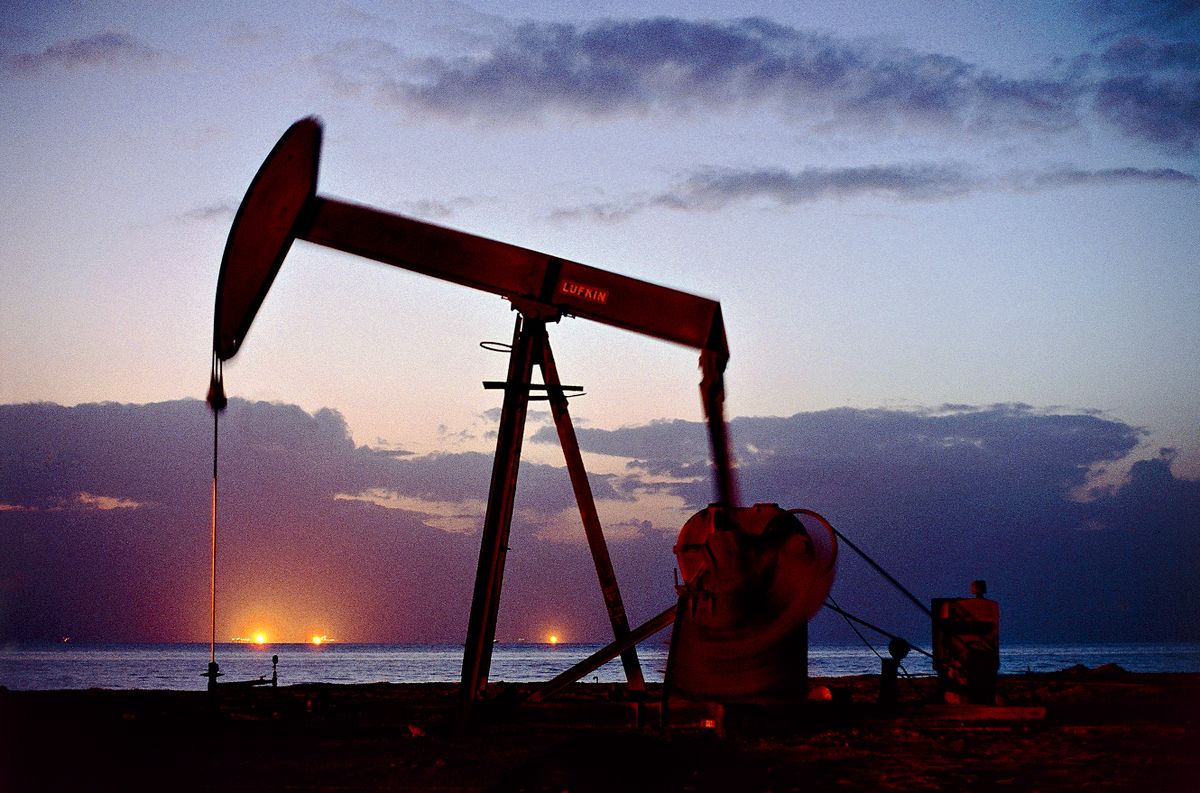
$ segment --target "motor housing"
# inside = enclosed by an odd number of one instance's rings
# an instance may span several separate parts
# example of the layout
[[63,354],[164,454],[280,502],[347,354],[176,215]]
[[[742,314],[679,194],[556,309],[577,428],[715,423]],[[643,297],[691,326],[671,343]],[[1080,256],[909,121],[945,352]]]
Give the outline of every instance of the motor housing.
[[1000,664],[999,603],[985,597],[987,589],[985,581],[977,580],[971,584],[972,598],[934,598],[932,602],[933,650],[934,667],[938,676],[939,690],[945,702],[995,705],[996,682]]

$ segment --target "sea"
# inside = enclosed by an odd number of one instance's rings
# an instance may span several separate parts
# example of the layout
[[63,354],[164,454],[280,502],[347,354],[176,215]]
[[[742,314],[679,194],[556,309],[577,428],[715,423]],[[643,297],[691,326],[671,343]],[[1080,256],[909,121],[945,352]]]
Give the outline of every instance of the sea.
[[[206,685],[204,674],[209,660],[209,644],[90,644],[72,643],[0,645],[0,685],[11,690],[106,689],[202,690]],[[329,642],[319,644],[218,644],[214,651],[225,681],[271,678],[273,655],[278,658],[278,684],[323,683],[333,684],[457,682],[461,673],[462,645],[450,644],[360,644]],[[1008,643],[1001,648],[1001,674],[1056,672],[1079,664],[1090,668],[1113,663],[1130,672],[1175,672],[1200,673],[1200,643],[1044,644]],[[556,644],[519,643],[494,645],[490,681],[531,682],[548,680],[601,648],[599,644]],[[809,646],[809,675],[831,677],[879,673],[880,657],[864,644]],[[662,682],[667,660],[667,644],[648,643],[637,649],[645,676],[651,682]],[[582,682],[620,682],[625,679],[619,660],[614,660],[585,677]],[[912,676],[933,674],[927,657],[914,653],[904,660],[903,669]]]

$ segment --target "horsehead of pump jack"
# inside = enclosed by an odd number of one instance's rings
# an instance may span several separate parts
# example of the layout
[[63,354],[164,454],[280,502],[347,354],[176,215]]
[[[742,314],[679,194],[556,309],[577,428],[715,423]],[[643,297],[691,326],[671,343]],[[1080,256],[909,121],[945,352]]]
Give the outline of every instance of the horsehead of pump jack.
[[[632,632],[628,625],[566,405],[545,326],[566,316],[588,319],[700,350],[701,399],[711,445],[715,503],[689,521],[676,549],[684,571],[671,654],[693,656],[683,665],[668,660],[668,686],[673,665],[685,670],[683,690],[702,698],[724,664],[776,642],[765,633],[780,634],[787,645],[819,607],[831,584],[836,545],[824,530],[811,533],[792,513],[741,507],[723,406],[723,376],[729,354],[719,302],[524,248],[324,196],[316,193],[322,124],[311,116],[294,123],[274,146],[251,183],[231,227],[216,288],[211,404],[223,407],[222,363],[236,355],[294,240],[300,239],[504,297],[517,313],[494,464],[464,654],[462,696],[466,705],[485,695],[526,412],[531,389],[547,392],[614,631],[613,655],[620,653],[631,688],[642,688],[642,676],[634,647],[653,623],[659,628],[671,623],[667,612]],[[739,615],[720,607],[719,626],[696,618],[698,602],[728,601],[721,593],[753,569],[760,580],[749,585],[795,599],[796,587],[780,586],[781,576],[805,578],[804,596],[788,605],[788,624],[746,630],[740,625],[762,623],[763,615]],[[530,382],[534,364],[542,368],[544,386]],[[697,556],[694,551],[705,543],[718,550]],[[731,578],[734,566],[743,572]]]

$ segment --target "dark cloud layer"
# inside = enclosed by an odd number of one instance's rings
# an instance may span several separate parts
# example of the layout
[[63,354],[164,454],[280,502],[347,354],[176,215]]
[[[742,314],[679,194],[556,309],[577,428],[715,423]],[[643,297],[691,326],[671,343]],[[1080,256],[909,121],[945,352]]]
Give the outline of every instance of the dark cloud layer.
[[1093,108],[1099,116],[1130,137],[1150,142],[1169,152],[1187,154],[1195,152],[1200,144],[1200,42],[1200,5],[1192,0],[1155,0],[1150,2],[1100,3],[1084,10],[1105,30],[1097,39],[1109,43],[1098,59],[1103,74],[1098,79],[1093,100]]
[[956,130],[1007,128],[1065,129],[1076,125],[1080,87],[1066,78],[1022,79],[995,74],[954,57],[883,48],[792,28],[759,18],[722,22],[658,18],[634,20],[604,20],[582,28],[566,24],[527,23],[516,28],[510,38],[477,55],[455,58],[428,58],[419,62],[419,74],[375,84],[377,90],[394,101],[448,117],[482,117],[492,120],[536,118],[551,110],[605,115],[771,103],[788,115],[811,122],[829,120],[871,124],[905,122]]
[[[1143,436],[1137,428],[1098,415],[1046,413],[1020,404],[916,411],[838,410],[731,422],[746,499],[818,509],[922,597],[962,594],[971,578],[985,577],[1004,606],[1006,637],[1030,639],[1200,639],[1200,615],[1191,581],[1200,565],[1200,484],[1173,477],[1169,454],[1134,464],[1128,483],[1080,501],[1089,470],[1127,456]],[[150,640],[200,639],[206,635],[211,418],[202,402],[191,400],[147,405],[0,405],[0,637]],[[439,505],[459,505],[469,519],[485,496],[491,459],[483,454],[410,455],[355,446],[340,415],[328,409],[311,415],[292,406],[234,401],[221,423],[222,614],[252,600],[297,613],[314,604],[333,614],[345,640],[461,641],[477,555],[477,534],[439,530]],[[502,637],[534,636],[551,622],[574,637],[603,638],[606,620],[585,544],[539,539],[539,528],[574,509],[567,477],[562,469],[528,464],[522,468],[500,627]],[[585,450],[632,458],[626,477],[592,477],[598,498],[624,500],[649,491],[700,507],[710,499],[703,428],[694,422],[670,421],[609,431],[580,428]],[[672,600],[674,527],[642,523],[634,536],[610,543],[632,620],[647,619]],[[845,607],[922,641],[928,632],[915,612],[854,557],[843,554],[835,594]],[[845,628],[821,616],[813,628],[816,639],[845,638]],[[401,500],[350,500],[336,497],[384,492]]]
[[[366,93],[426,115],[491,123],[531,121],[558,114],[610,117],[665,113],[684,116],[766,106],[813,135],[851,126],[974,139],[978,134],[1055,134],[1101,124],[1171,155],[1189,155],[1200,147],[1200,45],[1179,26],[1197,15],[1187,4],[1151,3],[1142,6],[1086,10],[1099,26],[1121,22],[1121,32],[1098,42],[1096,52],[1066,58],[1032,76],[1001,74],[953,56],[913,51],[798,29],[759,18],[724,21],[702,21],[668,18],[597,21],[586,25],[525,23],[463,57],[402,58],[393,48],[385,59],[343,54],[322,60],[333,81],[355,95]],[[993,189],[1043,190],[1084,185],[1147,184],[1196,184],[1196,176],[1170,167],[1059,168],[1042,172],[980,173],[950,161],[788,169],[784,167],[700,168],[681,175],[668,190],[556,210],[553,217],[619,221],[648,208],[710,211],[750,199],[782,206],[869,194],[904,200],[937,200]],[[426,214],[445,214],[446,208],[434,202]]]
[[[1086,484],[1088,470],[1123,458],[1139,443],[1140,431],[1121,422],[1085,414],[1055,415],[1016,404],[984,408],[950,407],[940,411],[834,410],[782,418],[743,418],[732,421],[745,499],[818,509],[922,596],[961,592],[971,578],[985,578],[1005,604],[1008,630],[1025,637],[1124,638],[1180,638],[1200,632],[1200,604],[1189,583],[1200,563],[1200,483],[1175,480],[1166,457],[1136,464],[1130,482],[1115,492],[1094,493],[1095,500],[1081,502],[1070,495]],[[689,478],[705,472],[705,435],[700,424],[678,421],[610,431],[585,429],[578,434],[585,449],[635,458],[634,469]],[[920,620],[856,560],[844,554],[836,590],[843,605],[866,612],[875,611],[921,635]],[[712,497],[707,478],[659,486],[699,508]],[[1166,617],[1159,609],[1160,597],[1189,605]],[[1132,508],[1132,504],[1155,504],[1152,510]]]
[[1096,109],[1104,118],[1130,136],[1144,139],[1171,151],[1186,153],[1194,152],[1200,139],[1200,73],[1188,80],[1174,80],[1159,78],[1146,74],[1112,77],[1100,85],[1095,102]]
[[[768,105],[809,130],[831,125],[936,130],[950,135],[1029,131],[1053,133],[1077,129],[1090,121],[1087,110],[1126,135],[1172,152],[1194,152],[1200,129],[1196,108],[1200,95],[1196,74],[1198,56],[1195,40],[1168,38],[1170,26],[1131,22],[1125,35],[1099,54],[1070,57],[1032,77],[1001,74],[953,56],[895,48],[798,29],[756,17],[722,22],[661,17],[648,19],[604,20],[586,25],[527,23],[468,56],[396,60],[392,52],[388,77],[361,59],[333,58],[325,64],[331,81],[352,95],[368,91],[379,98],[436,116],[492,122],[527,121],[558,113],[605,117],[659,112],[686,113]],[[1149,9],[1145,18],[1182,19],[1187,8]]]
[[[74,636],[93,639],[170,640],[206,637],[209,498],[213,423],[204,402],[190,400],[148,405],[96,404],[67,408],[52,404],[0,405],[0,636]],[[295,407],[233,400],[221,423],[222,577],[230,605],[237,591],[262,602],[337,603],[346,630],[363,640],[460,641],[478,548],[476,537],[434,529],[436,505],[423,514],[422,503],[486,499],[491,457],[473,453],[421,457],[354,446],[340,415],[327,409],[312,416]],[[526,541],[540,526],[523,521],[523,515],[551,516],[574,504],[568,480],[558,469],[528,464],[521,468],[521,511],[514,531],[513,594],[537,586],[519,575],[521,567],[554,555],[561,544]],[[376,490],[406,498],[402,509],[334,497]],[[598,498],[621,498],[601,475],[591,478]],[[513,636],[522,628],[516,613],[504,627]],[[571,590],[565,581],[550,591]]]

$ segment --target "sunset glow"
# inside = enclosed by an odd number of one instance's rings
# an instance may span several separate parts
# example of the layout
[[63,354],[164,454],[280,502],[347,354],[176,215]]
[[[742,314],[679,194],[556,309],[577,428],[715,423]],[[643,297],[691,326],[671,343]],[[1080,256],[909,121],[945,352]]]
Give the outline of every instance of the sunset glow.
[[[1194,601],[1200,480],[1200,292],[1196,270],[1200,168],[1196,3],[782,3],[313,3],[296,15],[254,0],[218,17],[205,4],[6,3],[0,48],[8,124],[0,142],[7,178],[0,221],[0,361],[0,646],[37,641],[213,642],[262,663],[277,651],[329,662],[358,642],[462,643],[467,628],[486,623],[479,661],[495,636],[532,648],[611,641],[612,627],[578,509],[586,481],[628,615],[655,613],[672,602],[678,528],[719,493],[706,460],[722,421],[746,501],[816,508],[921,598],[961,596],[970,579],[989,578],[1011,632],[1023,640],[1200,641],[1196,609],[1161,607]],[[306,156],[297,243],[276,251],[238,329],[220,422],[201,398],[206,376],[217,317],[239,319],[213,301],[240,200],[288,125],[311,112],[325,119]],[[595,396],[572,402],[572,426],[536,401],[501,433],[506,388],[478,387],[504,377],[518,313],[545,322],[555,370]],[[861,593],[867,621],[920,640],[929,622],[901,598],[874,596],[878,573],[844,554],[836,591]],[[382,229],[434,222],[453,257]],[[855,642],[850,626],[825,609],[812,622],[813,641]],[[684,328],[665,299],[634,306],[628,285],[705,310]],[[496,618],[469,599],[472,581],[494,579]],[[530,376],[544,400],[549,349],[538,340]],[[584,476],[560,446],[576,434]],[[517,489],[499,503],[502,466]]]

